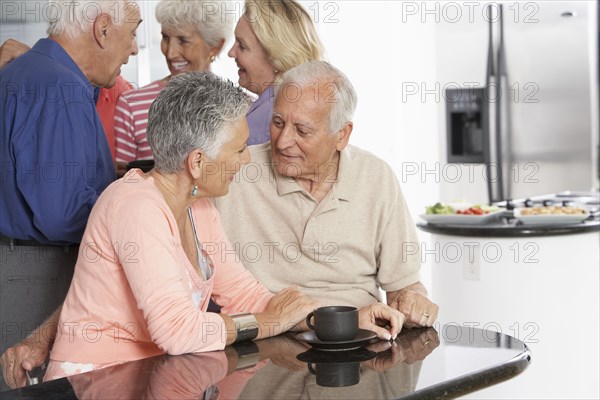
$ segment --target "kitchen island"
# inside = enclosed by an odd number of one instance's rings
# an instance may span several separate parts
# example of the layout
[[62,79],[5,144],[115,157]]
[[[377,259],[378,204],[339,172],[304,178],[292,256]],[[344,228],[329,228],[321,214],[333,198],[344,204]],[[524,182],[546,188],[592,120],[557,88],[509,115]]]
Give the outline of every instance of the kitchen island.
[[[492,222],[480,225],[450,225],[419,223],[418,228],[432,234],[428,243],[422,243],[424,261],[431,261],[432,297],[440,306],[439,322],[444,324],[453,323],[463,326],[472,326],[509,334],[523,341],[531,348],[537,359],[527,373],[507,383],[501,388],[490,388],[476,394],[472,398],[599,398],[599,385],[597,377],[600,372],[599,348],[600,302],[600,220],[591,219],[575,224],[548,225],[522,225],[508,213]],[[574,352],[573,345],[583,346]]]
[[0,393],[0,399],[134,399],[138,398],[265,399],[383,399],[452,398],[503,382],[523,372],[530,365],[531,355],[525,343],[508,335],[480,329],[450,324],[427,329],[404,329],[394,342],[378,341],[365,348],[345,351],[318,351],[288,335],[230,347],[224,351],[173,356],[160,356],[132,362],[11,391]]

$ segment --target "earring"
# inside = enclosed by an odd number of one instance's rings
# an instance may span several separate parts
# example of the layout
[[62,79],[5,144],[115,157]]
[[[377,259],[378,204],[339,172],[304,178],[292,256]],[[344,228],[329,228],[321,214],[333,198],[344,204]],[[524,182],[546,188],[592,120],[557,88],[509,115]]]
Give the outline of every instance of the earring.
[[216,57],[214,55],[210,57],[210,61],[211,63],[215,61]]
[[197,184],[195,184],[192,189],[191,194],[194,198],[195,197],[198,195],[198,188]]

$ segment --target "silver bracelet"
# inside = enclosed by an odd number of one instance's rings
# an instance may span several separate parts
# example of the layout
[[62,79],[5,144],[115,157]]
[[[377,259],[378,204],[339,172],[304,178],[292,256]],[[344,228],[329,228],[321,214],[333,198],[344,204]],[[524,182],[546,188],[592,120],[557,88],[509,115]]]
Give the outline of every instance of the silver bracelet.
[[236,330],[236,338],[234,343],[251,340],[255,339],[258,335],[258,323],[254,315],[250,313],[242,313],[240,314],[231,314],[230,316],[234,323]]
[[260,359],[260,351],[258,346],[252,341],[242,342],[234,343],[230,346],[236,351],[238,357],[237,362],[236,371],[253,367],[259,363]]

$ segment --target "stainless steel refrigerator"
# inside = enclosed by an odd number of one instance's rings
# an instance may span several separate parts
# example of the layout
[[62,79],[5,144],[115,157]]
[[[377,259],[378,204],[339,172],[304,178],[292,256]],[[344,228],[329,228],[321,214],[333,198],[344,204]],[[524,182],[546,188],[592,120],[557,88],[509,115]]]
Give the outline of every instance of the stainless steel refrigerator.
[[[584,191],[597,190],[599,177],[598,147],[600,143],[598,69],[598,1],[502,1],[491,3],[465,2],[441,2],[437,27],[437,71],[441,121],[441,136],[442,166],[437,166],[442,178],[441,195],[443,200],[465,199],[484,202],[492,202],[566,191]],[[426,102],[431,93],[424,93],[423,97]]]

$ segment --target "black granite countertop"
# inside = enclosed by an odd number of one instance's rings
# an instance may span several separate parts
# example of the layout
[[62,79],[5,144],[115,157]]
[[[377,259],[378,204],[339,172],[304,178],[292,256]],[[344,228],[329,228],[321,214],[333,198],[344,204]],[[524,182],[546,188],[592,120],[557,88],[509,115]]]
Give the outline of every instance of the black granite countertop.
[[435,329],[405,329],[394,342],[376,341],[358,349],[339,351],[318,351],[290,335],[262,340],[236,349],[228,348],[224,351],[173,356],[160,356],[127,363],[7,392],[0,393],[0,399],[92,399],[183,398],[294,399],[301,398],[324,399],[413,399],[454,398],[510,379],[526,369],[531,361],[530,351],[523,342],[505,334],[469,327],[449,324]]
[[549,236],[577,234],[600,231],[600,219],[589,219],[582,222],[570,224],[552,224],[526,225],[513,217],[512,212],[507,211],[488,223],[468,225],[452,224],[436,224],[425,222],[418,222],[417,227],[425,232],[449,235],[473,237],[524,237]]

